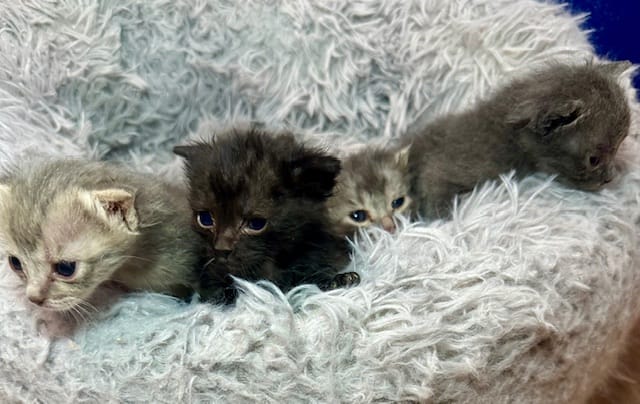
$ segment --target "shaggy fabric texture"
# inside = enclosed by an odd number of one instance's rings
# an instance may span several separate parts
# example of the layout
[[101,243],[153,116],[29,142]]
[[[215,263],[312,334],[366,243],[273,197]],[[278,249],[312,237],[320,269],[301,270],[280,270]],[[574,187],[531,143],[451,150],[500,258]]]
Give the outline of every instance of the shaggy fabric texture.
[[[454,402],[576,403],[584,401],[615,366],[617,355],[637,313],[640,210],[640,146],[630,137],[620,152],[621,176],[600,193],[586,193],[564,188],[542,174],[517,181],[507,175],[463,198],[452,220],[432,223],[406,223],[395,236],[375,230],[356,237],[352,267],[362,275],[361,286],[322,294],[314,287],[301,287],[285,296],[270,285],[240,282],[244,291],[235,307],[220,307],[198,302],[182,303],[164,296],[144,294],[123,297],[81,326],[31,308],[4,260],[0,274],[0,401],[5,402]],[[342,150],[346,144],[398,136],[417,118],[428,120],[445,112],[464,109],[507,79],[554,58],[582,63],[594,54],[578,17],[556,4],[526,0],[370,0],[363,1],[281,0],[25,0],[0,2],[0,168],[4,170],[25,155],[76,155],[119,160],[180,180],[180,163],[169,151],[202,126],[222,127],[239,119],[263,121],[270,126],[300,128],[306,135]],[[640,110],[634,100],[633,133],[637,133]]]

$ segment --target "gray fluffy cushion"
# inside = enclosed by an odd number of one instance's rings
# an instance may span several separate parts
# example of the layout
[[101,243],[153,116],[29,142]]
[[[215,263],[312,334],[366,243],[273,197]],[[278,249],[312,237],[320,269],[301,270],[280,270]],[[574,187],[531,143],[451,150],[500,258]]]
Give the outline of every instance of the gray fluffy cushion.
[[[165,296],[142,294],[125,297],[78,330],[65,330],[64,320],[30,309],[16,278],[3,262],[0,278],[0,402],[307,402],[419,401],[424,402],[582,402],[615,366],[615,360],[637,311],[640,168],[638,143],[631,137],[624,143],[620,158],[621,177],[598,194],[570,190],[541,175],[517,181],[508,176],[483,185],[461,201],[452,221],[407,224],[394,236],[374,230],[356,238],[352,266],[364,279],[359,287],[320,294],[315,287],[302,287],[285,296],[270,285],[239,282],[245,291],[232,309],[195,302],[183,304]],[[239,120],[260,120],[272,126],[296,128],[334,146],[397,136],[419,116],[429,119],[445,112],[466,108],[510,77],[553,58],[583,63],[594,55],[577,18],[569,15],[561,6],[529,0],[368,0],[364,1],[88,0],[44,1],[1,1],[0,7],[0,170],[28,154],[73,155],[129,161],[134,166],[180,180],[180,163],[169,150],[203,125],[221,127]],[[633,133],[637,133],[640,110],[635,100]]]

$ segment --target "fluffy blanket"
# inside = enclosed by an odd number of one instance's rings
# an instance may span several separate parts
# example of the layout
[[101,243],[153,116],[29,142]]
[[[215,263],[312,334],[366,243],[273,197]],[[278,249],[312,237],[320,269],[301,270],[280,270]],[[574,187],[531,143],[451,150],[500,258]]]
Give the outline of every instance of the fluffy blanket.
[[[361,286],[322,294],[314,287],[302,287],[284,296],[271,285],[240,282],[244,290],[236,306],[227,308],[197,302],[182,303],[164,296],[145,294],[126,296],[79,328],[65,329],[63,320],[31,309],[16,278],[3,262],[0,273],[0,401],[5,402],[482,402],[555,403],[584,401],[612,370],[637,311],[640,177],[639,147],[632,137],[624,143],[620,156],[621,176],[600,193],[587,193],[566,189],[541,174],[518,181],[508,176],[481,186],[462,199],[452,220],[432,223],[406,223],[395,236],[374,230],[355,239],[352,267],[363,276]],[[260,120],[271,126],[297,128],[334,146],[400,135],[419,115],[428,120],[445,112],[466,108],[509,78],[553,58],[583,62],[594,54],[580,23],[583,16],[572,16],[559,4],[529,0],[373,0],[347,1],[299,0],[24,0],[0,2],[0,170],[29,154],[77,155],[127,161],[141,169],[152,170],[179,180],[179,162],[169,151],[205,122],[221,127],[237,120]],[[640,110],[634,100],[633,133],[637,133]]]

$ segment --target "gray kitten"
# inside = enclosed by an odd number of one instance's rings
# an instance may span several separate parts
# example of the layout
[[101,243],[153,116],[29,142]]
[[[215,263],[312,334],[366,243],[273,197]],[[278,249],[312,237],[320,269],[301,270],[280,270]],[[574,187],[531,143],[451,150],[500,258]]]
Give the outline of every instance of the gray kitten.
[[196,270],[203,244],[190,227],[191,212],[184,191],[162,182],[152,176],[136,173],[114,164],[73,160],[59,160],[23,167],[8,180],[0,181],[0,237],[7,251],[9,266],[25,283],[27,296],[31,302],[44,308],[55,311],[77,310],[83,307],[101,284],[112,281],[132,290],[143,290],[185,296],[191,293],[197,281]]
[[337,183],[332,196],[328,199],[327,204],[329,218],[333,232],[342,236],[352,235],[358,228],[376,224],[391,232],[395,231],[394,214],[403,212],[409,208],[412,200],[409,195],[410,179],[408,167],[409,148],[405,147],[401,149],[390,149],[377,146],[369,146],[344,158],[342,164],[342,169],[337,178]]
[[507,85],[490,98],[481,102],[470,111],[443,117],[405,137],[402,142],[412,145],[409,159],[410,169],[414,176],[412,190],[419,211],[429,218],[448,215],[454,195],[470,190],[478,183],[515,169],[520,176],[537,171],[556,174],[559,181],[582,190],[594,191],[611,181],[614,175],[614,157],[620,144],[627,135],[630,127],[630,113],[627,98],[616,78],[631,65],[627,62],[604,64],[590,64],[581,66],[555,65]]

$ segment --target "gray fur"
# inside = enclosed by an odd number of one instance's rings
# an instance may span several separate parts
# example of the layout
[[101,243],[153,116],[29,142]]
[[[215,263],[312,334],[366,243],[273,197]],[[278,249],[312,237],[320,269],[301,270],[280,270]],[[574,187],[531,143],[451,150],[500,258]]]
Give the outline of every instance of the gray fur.
[[[450,210],[452,199],[456,194],[470,190],[478,183],[515,169],[520,176],[537,171],[556,174],[559,181],[582,190],[595,191],[611,180],[614,174],[614,158],[620,144],[629,132],[630,116],[628,101],[617,79],[621,71],[629,67],[627,62],[610,64],[591,64],[575,66],[557,64],[511,83],[467,112],[449,115],[412,131],[402,140],[403,144],[411,144],[410,165],[413,176],[412,192],[417,200],[416,208],[424,215],[432,218],[446,215]],[[596,158],[601,161],[597,167],[591,167],[590,158]]]
[[[410,176],[407,159],[408,155],[408,149],[404,148],[398,150],[377,146],[368,146],[344,158],[342,164],[342,169],[338,177],[334,193],[327,203],[328,211],[333,231],[337,234],[349,236],[360,227],[364,227],[373,224],[381,225],[391,232],[396,228],[393,219],[394,214],[403,212],[411,206],[410,189]],[[353,212],[361,209],[367,213],[367,220],[359,223],[354,221],[350,216]],[[404,204],[396,209],[392,207],[392,201],[401,197],[405,199]]]
[[[202,244],[190,227],[191,214],[184,190],[165,183],[149,175],[140,174],[114,164],[76,160],[58,160],[23,166],[1,184],[0,192],[0,236],[9,254],[20,258],[24,271],[16,271],[27,284],[27,294],[33,302],[32,295],[38,296],[43,307],[63,311],[85,304],[99,285],[112,280],[134,290],[145,290],[182,296],[192,293],[196,280],[196,270]],[[107,205],[114,215],[105,215],[99,206],[93,207],[84,195],[112,190],[133,195],[132,206],[125,208],[116,204]],[[51,264],[60,260],[78,261],[77,276],[71,281],[56,278]],[[46,288],[36,290],[38,279],[52,279]],[[76,256],[63,256],[70,251],[76,251]]]

